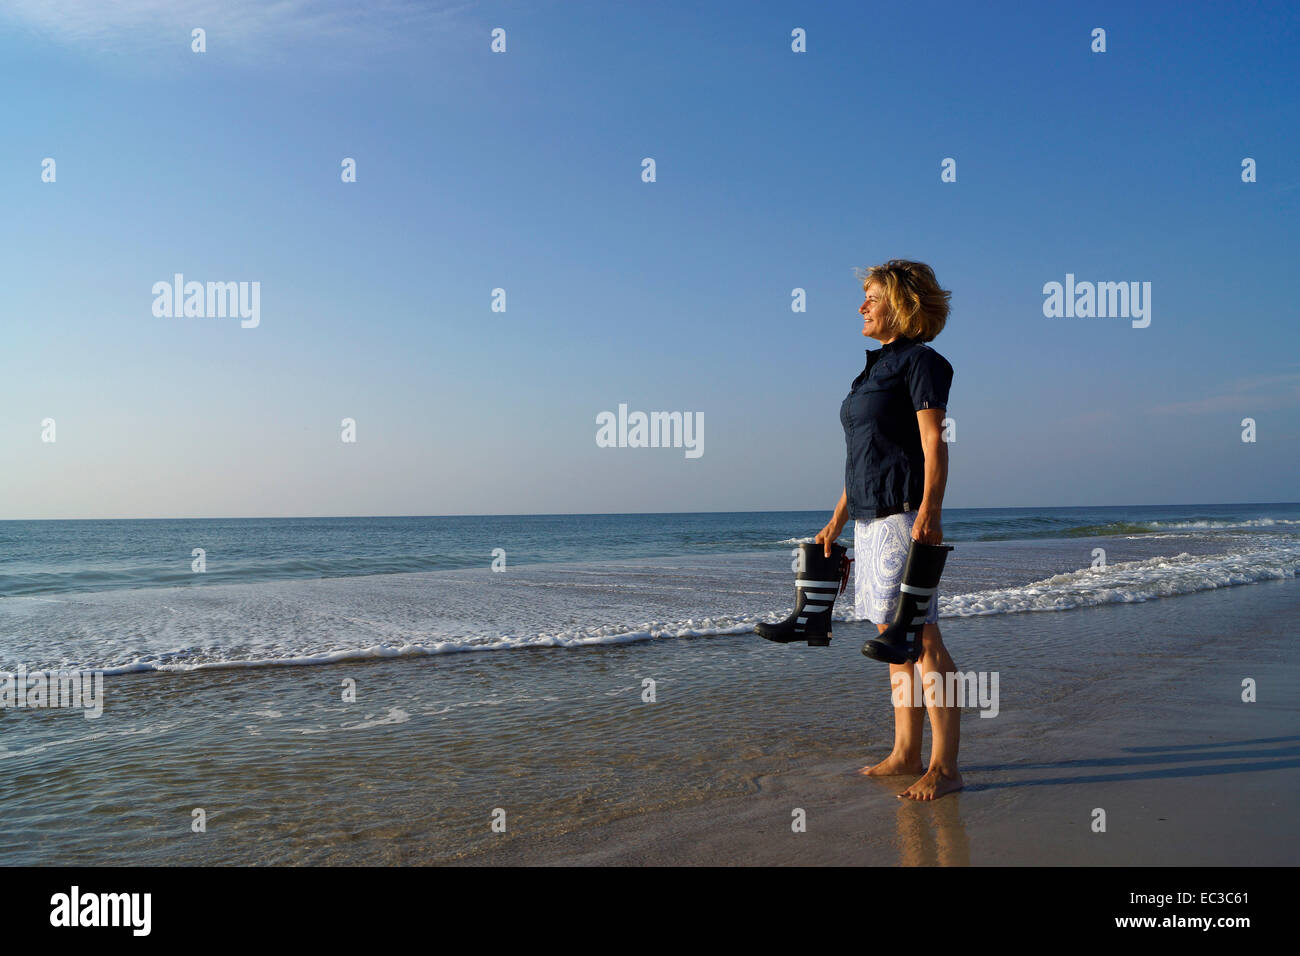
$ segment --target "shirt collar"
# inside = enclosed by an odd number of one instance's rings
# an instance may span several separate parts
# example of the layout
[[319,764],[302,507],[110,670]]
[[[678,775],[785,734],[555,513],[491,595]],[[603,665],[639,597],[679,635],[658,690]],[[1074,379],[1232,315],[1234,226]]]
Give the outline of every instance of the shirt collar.
[[867,351],[893,352],[903,349],[915,343],[915,339],[900,335],[888,343],[883,345],[879,350],[874,350],[868,349]]

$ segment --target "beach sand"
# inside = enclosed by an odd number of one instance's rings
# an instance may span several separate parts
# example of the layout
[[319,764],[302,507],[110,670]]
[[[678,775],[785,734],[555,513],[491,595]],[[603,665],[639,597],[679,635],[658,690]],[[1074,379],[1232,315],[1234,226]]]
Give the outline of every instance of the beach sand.
[[[1000,670],[1003,713],[993,719],[965,710],[961,754],[965,791],[925,804],[896,797],[913,778],[862,778],[856,758],[795,762],[780,772],[757,775],[752,793],[672,810],[639,814],[544,841],[523,839],[471,858],[481,864],[651,865],[1294,865],[1300,856],[1300,836],[1293,811],[1300,794],[1300,667],[1290,649],[1300,612],[1300,592],[1289,581],[1144,604],[1098,608],[1064,614],[1021,614],[991,621],[1002,637],[1002,650],[979,662]],[[1019,708],[1017,688],[1025,678],[1011,648],[1031,642],[1039,629],[1069,632],[1093,648],[1078,686],[1062,686],[1054,700]],[[943,622],[961,659],[960,634],[977,619]],[[877,731],[879,745],[862,747],[863,763],[883,758],[889,746]],[[1257,681],[1258,702],[1242,703],[1242,679]],[[805,811],[805,832],[791,829],[795,807]],[[1105,810],[1105,833],[1092,829],[1095,808]],[[815,706],[816,687],[790,688]],[[1145,648],[1140,641],[1143,627],[1156,629]],[[1052,670],[1048,662],[1024,670]]]
[[[961,671],[998,672],[999,713],[984,719],[976,706],[963,711],[961,756],[966,790],[924,805],[896,799],[911,778],[865,779],[852,772],[887,755],[893,736],[887,668],[859,654],[870,623],[837,623],[830,648],[772,645],[749,632],[574,649],[539,649],[346,662],[328,665],[117,675],[106,684],[105,716],[93,722],[69,713],[0,713],[7,791],[0,831],[0,861],[10,864],[687,864],[941,864],[1294,864],[1300,852],[1294,808],[1300,800],[1300,667],[1293,649],[1300,589],[1291,578],[1143,602],[1062,611],[942,618],[944,637]],[[1244,678],[1258,682],[1258,702],[1241,702]],[[356,680],[358,703],[341,701],[343,681]],[[207,814],[206,833],[190,828],[195,807]],[[1106,832],[1090,829],[1096,807],[1106,811]],[[791,832],[794,810],[806,813],[806,833]],[[496,809],[506,811],[505,833],[490,826]]]

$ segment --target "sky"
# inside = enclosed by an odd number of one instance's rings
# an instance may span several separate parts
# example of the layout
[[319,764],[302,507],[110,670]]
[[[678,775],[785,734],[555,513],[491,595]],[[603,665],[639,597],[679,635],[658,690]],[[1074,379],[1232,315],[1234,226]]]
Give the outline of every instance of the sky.
[[[1300,192],[1296,9],[1290,4],[1128,3],[427,2],[48,2],[16,0],[0,11],[0,519],[487,514],[833,509],[843,485],[845,448],[838,407],[865,361],[857,270],[898,257],[928,262],[952,297],[948,327],[930,344],[954,365],[946,508],[1296,501],[1300,454],[1300,343],[1294,294]],[[599,446],[597,416],[628,411],[680,411],[703,421],[701,450]],[[179,273],[189,281],[258,283],[258,318],[157,315],[155,285]],[[1044,315],[1045,285],[1130,281],[1150,290],[1150,319]]]

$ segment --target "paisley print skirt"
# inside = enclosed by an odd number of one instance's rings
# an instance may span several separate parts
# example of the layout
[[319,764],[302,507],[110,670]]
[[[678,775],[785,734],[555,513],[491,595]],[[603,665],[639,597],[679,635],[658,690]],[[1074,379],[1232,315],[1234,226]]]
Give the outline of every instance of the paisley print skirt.
[[[877,624],[891,624],[897,609],[905,566],[912,539],[911,531],[918,512],[912,510],[869,521],[856,520],[854,527],[854,560],[855,610],[857,619],[867,619]],[[926,622],[937,623],[939,597],[937,591],[926,616]]]

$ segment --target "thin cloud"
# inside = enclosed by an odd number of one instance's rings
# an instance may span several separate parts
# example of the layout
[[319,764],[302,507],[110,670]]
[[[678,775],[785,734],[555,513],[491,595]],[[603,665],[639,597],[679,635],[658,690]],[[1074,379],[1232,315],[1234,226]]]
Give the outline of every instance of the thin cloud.
[[1090,426],[1108,423],[1120,418],[1131,419],[1134,414],[1176,415],[1181,414],[1203,415],[1220,413],[1249,414],[1263,410],[1292,407],[1300,403],[1300,370],[1282,373],[1249,377],[1233,381],[1214,393],[1197,399],[1158,405],[1091,410],[1059,421],[1062,426]]
[[1226,391],[1194,400],[1151,406],[1148,411],[1158,414],[1201,413],[1227,411],[1248,413],[1253,410],[1287,407],[1300,403],[1300,370],[1273,375],[1256,376],[1237,380],[1229,385]]
[[375,45],[410,38],[413,31],[437,28],[459,11],[475,5],[473,0],[369,0],[365,4],[320,0],[128,0],[109,3],[98,0],[7,0],[0,14],[5,20],[61,43],[100,52],[129,52],[170,47],[188,50],[191,30],[199,26],[207,32],[208,50],[222,49],[245,52],[287,42],[314,42]]

